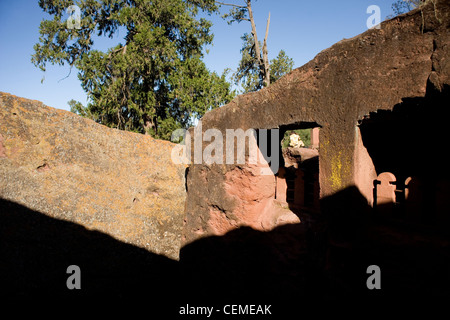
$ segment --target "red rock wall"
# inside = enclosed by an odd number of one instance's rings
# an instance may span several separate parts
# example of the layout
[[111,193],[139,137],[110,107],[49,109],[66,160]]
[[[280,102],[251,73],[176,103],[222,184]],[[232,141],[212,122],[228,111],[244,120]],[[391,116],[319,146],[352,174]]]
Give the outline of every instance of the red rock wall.
[[[223,132],[227,129],[269,129],[299,123],[316,123],[320,126],[319,165],[320,198],[328,197],[353,186],[357,186],[370,204],[371,181],[374,176],[374,169],[358,135],[358,122],[371,112],[379,110],[391,110],[405,98],[425,97],[429,88],[440,90],[450,85],[450,65],[448,61],[450,54],[450,6],[448,2],[442,0],[429,3],[419,9],[383,22],[380,29],[369,30],[351,39],[345,39],[318,54],[312,61],[286,75],[274,84],[258,92],[239,96],[226,106],[208,113],[203,118],[203,129],[214,128]],[[249,168],[243,167],[236,171],[235,166],[205,166],[191,165],[188,176],[188,189],[183,239],[185,243],[206,235],[225,232],[227,226],[234,228],[242,223],[256,227],[265,218],[270,206],[266,201],[266,187],[275,183],[270,179],[265,184],[249,174]],[[250,188],[252,194],[259,195],[257,199],[252,199],[244,189]],[[237,182],[235,186],[230,185],[230,179]]]

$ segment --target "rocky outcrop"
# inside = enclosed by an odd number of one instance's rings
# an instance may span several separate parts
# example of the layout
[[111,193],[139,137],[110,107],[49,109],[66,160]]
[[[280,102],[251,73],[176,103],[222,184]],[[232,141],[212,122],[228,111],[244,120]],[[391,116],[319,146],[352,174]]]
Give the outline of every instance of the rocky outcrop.
[[[178,258],[181,241],[181,234],[185,200],[185,166],[173,165],[170,156],[173,143],[156,140],[148,136],[111,129],[66,111],[51,108],[38,101],[24,99],[5,93],[0,93],[0,199],[21,205],[50,217],[78,224],[89,230],[99,231],[119,240],[174,259]],[[0,209],[5,214],[9,207]]]

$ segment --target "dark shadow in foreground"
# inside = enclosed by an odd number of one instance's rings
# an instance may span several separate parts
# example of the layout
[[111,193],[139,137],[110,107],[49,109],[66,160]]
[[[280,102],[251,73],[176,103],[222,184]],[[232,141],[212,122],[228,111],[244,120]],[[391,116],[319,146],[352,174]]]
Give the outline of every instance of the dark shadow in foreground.
[[[219,299],[255,299],[254,301],[295,301],[299,303],[328,301],[365,302],[383,301],[388,303],[404,301],[450,298],[450,234],[444,229],[391,223],[374,215],[372,209],[356,187],[350,187],[323,199],[321,205],[322,213],[315,217],[315,224],[306,226],[302,224],[281,226],[269,232],[261,232],[246,228],[241,228],[221,236],[204,238],[183,247],[181,251],[182,270],[188,292],[196,290],[200,301]],[[372,274],[366,270],[373,264],[381,268],[381,290],[369,289],[366,282]]]
[[[135,298],[150,305],[201,303],[212,302],[216,304],[235,303],[273,304],[288,301],[291,308],[297,306],[291,302],[344,300],[349,302],[368,301],[378,298],[389,301],[407,298],[450,297],[450,237],[448,232],[390,224],[375,217],[357,188],[351,187],[322,200],[323,213],[316,219],[317,223],[307,227],[303,224],[281,226],[269,232],[261,232],[246,228],[240,228],[225,235],[200,239],[182,248],[179,262],[155,254],[134,246],[125,244],[99,232],[90,231],[79,225],[51,218],[10,201],[0,200],[0,276],[2,297],[57,298]],[[78,265],[82,271],[81,290],[69,290],[66,286],[67,275],[66,270],[69,265]],[[371,265],[378,265],[381,270],[381,290],[369,290],[365,284],[369,276],[366,269]]]
[[[0,199],[0,297],[9,297],[41,299],[52,297],[61,299],[70,298],[89,298],[114,297],[121,298],[148,297],[156,292],[162,295],[173,291],[173,286],[177,284],[177,262],[163,256],[157,255],[135,246],[123,243],[101,232],[90,231],[80,225],[52,218],[13,202]],[[78,265],[81,270],[81,290],[68,290],[66,283],[69,276],[66,272],[69,265]]]

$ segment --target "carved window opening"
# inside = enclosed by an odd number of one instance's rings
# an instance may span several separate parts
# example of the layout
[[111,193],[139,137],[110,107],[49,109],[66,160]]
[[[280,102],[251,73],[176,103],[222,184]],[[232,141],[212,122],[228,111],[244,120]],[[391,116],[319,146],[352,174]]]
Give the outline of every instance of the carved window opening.
[[276,174],[276,194],[275,199],[282,204],[287,204],[291,210],[298,212],[305,211],[313,211],[318,210],[320,188],[319,183],[319,136],[320,126],[314,122],[301,122],[280,127],[280,140],[279,144],[280,164],[278,172]]

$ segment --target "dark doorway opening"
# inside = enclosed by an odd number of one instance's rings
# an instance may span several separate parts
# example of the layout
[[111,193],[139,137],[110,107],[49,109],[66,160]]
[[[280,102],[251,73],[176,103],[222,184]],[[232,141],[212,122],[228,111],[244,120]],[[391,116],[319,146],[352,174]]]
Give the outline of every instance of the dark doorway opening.
[[391,110],[379,110],[366,116],[358,123],[363,143],[373,162],[378,178],[374,180],[374,206],[377,213],[397,219],[420,223],[433,224],[450,222],[450,202],[446,198],[450,190],[450,169],[447,158],[447,147],[450,136],[450,132],[448,128],[449,114],[449,86],[445,87],[439,91],[429,84],[425,98],[405,98]]

